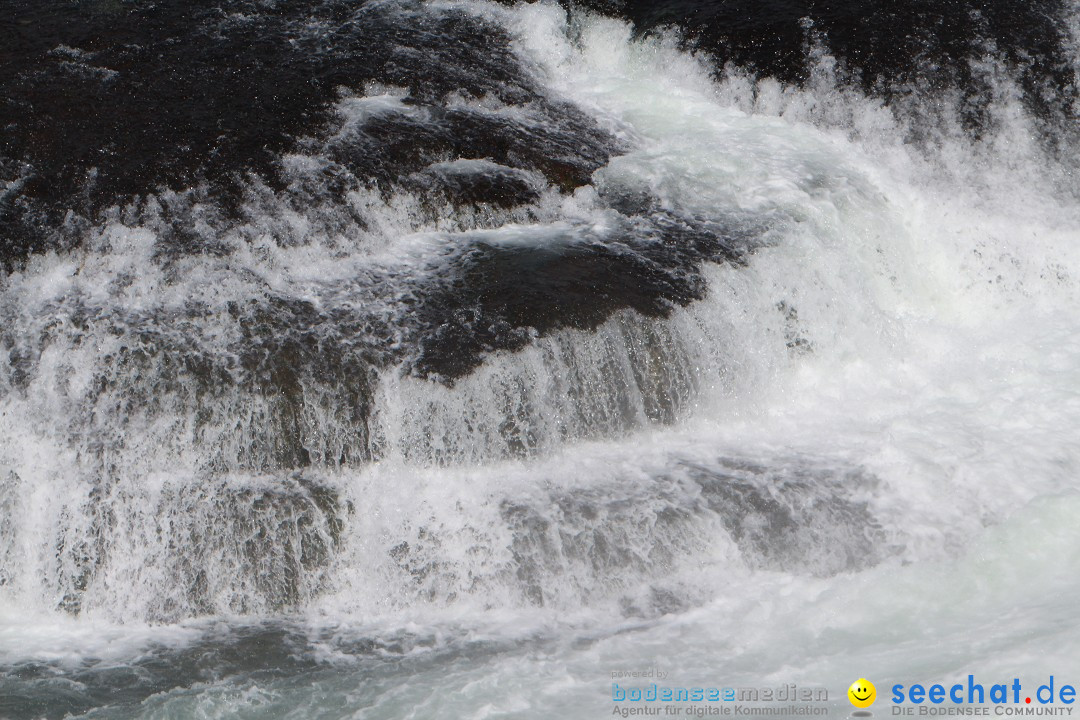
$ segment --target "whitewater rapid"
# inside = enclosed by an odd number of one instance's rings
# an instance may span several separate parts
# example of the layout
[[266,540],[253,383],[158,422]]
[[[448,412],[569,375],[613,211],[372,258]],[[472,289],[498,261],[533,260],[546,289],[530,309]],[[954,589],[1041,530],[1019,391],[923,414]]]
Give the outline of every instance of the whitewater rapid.
[[[956,682],[972,673],[1033,681],[1080,672],[1080,630],[1073,600],[1080,591],[1080,217],[1075,136],[1066,128],[1049,149],[1008,68],[988,57],[974,69],[991,92],[990,122],[977,136],[943,97],[930,118],[918,98],[886,104],[844,84],[822,38],[810,81],[799,90],[730,66],[721,72],[681,47],[674,31],[637,38],[627,22],[543,4],[432,2],[421,12],[461,14],[505,30],[524,72],[555,102],[569,103],[612,139],[588,183],[563,193],[540,170],[509,168],[489,158],[443,158],[425,178],[497,177],[528,202],[479,212],[430,209],[420,192],[352,189],[337,206],[298,210],[259,186],[246,198],[249,221],[217,238],[222,251],[163,260],[154,208],[116,209],[82,249],[40,254],[0,281],[0,509],[0,659],[9,696],[41,699],[49,717],[596,717],[609,714],[612,671],[658,667],[682,685],[828,685],[834,714],[850,710],[842,690],[857,677]],[[573,325],[554,322],[478,346],[425,334],[422,312],[471,283],[451,271],[461,257],[536,277],[551,253],[572,253],[562,272],[592,267],[576,247],[600,247],[629,274],[605,281],[597,307],[619,292],[635,299]],[[335,147],[353,144],[373,122],[433,123],[401,87],[371,85],[341,92],[334,133],[283,159],[297,187],[327,172]],[[545,129],[547,109],[462,94],[447,107]],[[484,333],[485,316],[461,312],[443,326]],[[668,257],[668,245],[715,239],[693,259]],[[261,394],[240,381],[251,367],[275,391]],[[664,286],[654,299],[631,295],[645,281]]]

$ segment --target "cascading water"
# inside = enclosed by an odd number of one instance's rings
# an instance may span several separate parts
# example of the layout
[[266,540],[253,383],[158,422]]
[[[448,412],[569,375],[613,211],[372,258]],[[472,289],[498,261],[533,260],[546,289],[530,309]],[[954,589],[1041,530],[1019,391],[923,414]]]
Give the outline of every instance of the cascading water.
[[[215,4],[16,9],[17,52],[2,67],[11,140],[0,150],[5,269],[0,294],[0,717],[597,717],[611,714],[611,672],[659,667],[681,686],[828,685],[832,714],[848,712],[843,690],[855,677],[944,682],[979,673],[1041,682],[1047,673],[1079,679],[1080,632],[1070,601],[1080,589],[1080,494],[1080,206],[1076,122],[1080,9],[1050,3],[1031,11],[1058,34],[1032,39],[1025,9],[972,8],[962,37],[956,8],[941,9],[937,31],[910,29],[925,45],[884,60],[879,27],[811,8],[745,9],[745,27],[715,8],[443,2],[329,2],[303,7],[234,1]],[[27,29],[68,12],[88,23],[82,34]],[[87,121],[65,109],[44,81],[86,97]],[[179,66],[172,87],[155,73],[150,44]]]

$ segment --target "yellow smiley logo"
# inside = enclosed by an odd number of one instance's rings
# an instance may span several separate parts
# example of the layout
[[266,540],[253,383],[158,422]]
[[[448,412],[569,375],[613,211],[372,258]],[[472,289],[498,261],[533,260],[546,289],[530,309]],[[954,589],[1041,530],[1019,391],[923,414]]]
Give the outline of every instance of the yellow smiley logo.
[[876,689],[874,685],[864,678],[860,678],[849,687],[848,692],[848,696],[851,703],[858,708],[866,708],[873,704],[876,698]]

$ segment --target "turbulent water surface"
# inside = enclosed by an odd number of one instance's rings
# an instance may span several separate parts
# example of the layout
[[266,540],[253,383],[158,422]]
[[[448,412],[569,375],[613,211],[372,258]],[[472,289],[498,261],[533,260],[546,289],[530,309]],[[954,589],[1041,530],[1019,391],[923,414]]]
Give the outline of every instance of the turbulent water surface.
[[612,715],[612,672],[659,668],[672,686],[827,686],[831,715],[845,716],[850,681],[873,678],[883,699],[892,683],[1080,679],[1080,246],[1080,7],[1075,1],[595,2],[168,0],[8,0],[0,19],[0,586],[0,718],[597,718]]

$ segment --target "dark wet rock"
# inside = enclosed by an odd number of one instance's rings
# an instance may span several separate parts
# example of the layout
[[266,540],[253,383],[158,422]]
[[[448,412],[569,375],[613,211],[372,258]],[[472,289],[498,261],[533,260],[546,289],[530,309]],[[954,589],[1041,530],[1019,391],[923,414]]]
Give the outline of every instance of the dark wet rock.
[[823,466],[811,460],[751,462],[727,457],[706,466],[679,461],[650,488],[566,491],[554,493],[539,504],[505,501],[500,512],[513,534],[514,581],[526,602],[540,606],[578,593],[583,598],[615,592],[628,615],[647,615],[675,611],[683,605],[666,584],[684,557],[696,557],[714,542],[707,520],[718,516],[736,545],[742,563],[751,568],[782,571],[799,575],[824,576],[860,570],[878,563],[892,552],[878,522],[862,497],[876,486],[877,479],[856,468]]
[[1076,84],[1062,0],[1023,2],[1012,0],[942,2],[922,0],[883,3],[872,0],[773,0],[764,3],[751,0],[662,0],[658,2],[635,0],[568,0],[567,6],[582,7],[631,20],[642,34],[670,25],[679,29],[690,47],[708,52],[716,58],[718,71],[727,63],[793,84],[808,80],[814,56],[807,51],[818,42],[841,62],[840,72],[866,90],[896,101],[916,88],[932,92],[957,87],[962,97],[961,106],[972,129],[985,123],[990,90],[976,69],[986,58],[1003,61],[1018,73],[1027,104],[1041,116],[1069,117]]
[[[84,610],[84,597],[100,570],[116,560],[110,556],[134,537],[145,537],[148,567],[134,568],[135,573],[166,572],[172,585],[154,600],[149,619],[168,621],[207,613],[277,611],[292,609],[321,590],[325,573],[341,544],[346,509],[334,489],[297,473],[286,477],[245,480],[215,479],[169,484],[151,505],[129,489],[103,482],[92,491],[88,504],[89,527],[65,517],[64,532],[57,540],[59,608],[75,615]],[[129,505],[123,513],[113,511]],[[76,507],[65,512],[81,512]]]
[[629,309],[649,317],[666,317],[672,309],[703,298],[706,287],[700,271],[702,262],[739,261],[750,242],[738,232],[706,221],[657,212],[646,219],[626,220],[613,237],[590,236],[581,230],[528,243],[499,245],[479,238],[455,253],[444,277],[416,290],[417,301],[412,313],[419,351],[412,365],[417,373],[449,381],[471,372],[493,350],[518,350],[535,337],[563,328],[594,329],[619,310]]
[[405,186],[420,193],[437,195],[456,208],[488,205],[501,208],[511,208],[536,202],[540,197],[541,188],[530,174],[517,169],[486,161],[466,161],[459,163],[436,163],[408,179]]
[[[561,190],[568,191],[588,183],[593,172],[605,164],[612,153],[621,147],[579,110],[566,104],[554,104],[533,95],[533,108],[540,116],[532,121],[515,120],[479,110],[446,109],[438,106],[425,106],[423,116],[418,118],[401,113],[385,113],[369,119],[345,142],[333,143],[328,152],[330,158],[354,174],[389,191],[406,176],[446,159],[469,158],[486,159],[508,167],[535,171]],[[479,197],[479,202],[493,202]]]
[[840,572],[860,570],[880,562],[889,552],[881,527],[862,498],[877,485],[877,479],[857,469],[825,468],[806,462],[771,465],[729,459],[716,468],[687,464],[683,467],[692,480],[699,484],[708,507],[720,515],[750,566],[803,574],[826,576]]
[[[612,499],[583,492],[552,497],[553,505],[541,508],[510,502],[503,503],[502,514],[513,533],[512,551],[516,581],[526,601],[539,606],[548,603],[547,594],[565,601],[567,592],[582,597],[627,589],[647,578],[661,581],[672,566],[675,553],[688,550],[686,528],[694,522],[691,509],[677,507],[661,501],[651,506],[640,506],[623,498]],[[558,587],[544,589],[547,583],[556,583]]]
[[[374,122],[365,131],[372,142],[339,154],[358,184],[388,188],[430,162],[458,157],[485,158],[542,172],[555,185],[566,190],[587,182],[590,173],[606,160],[613,142],[577,109],[549,102],[518,65],[504,32],[461,11],[427,9],[412,1],[394,5],[330,1],[268,5],[251,0],[131,3],[76,2],[15,0],[7,9],[5,50],[0,59],[0,266],[10,269],[31,253],[75,246],[101,211],[162,191],[209,187],[209,198],[226,218],[241,218],[252,175],[276,192],[290,187],[280,157],[333,129],[341,87],[361,92],[369,81],[404,88],[411,103],[440,110],[442,116],[432,128],[411,127],[397,119]],[[499,117],[442,108],[450,94],[512,105],[528,104],[552,126],[539,131]],[[184,234],[182,218],[177,218],[177,233],[161,238],[175,252],[200,252],[201,238]]]

